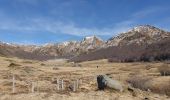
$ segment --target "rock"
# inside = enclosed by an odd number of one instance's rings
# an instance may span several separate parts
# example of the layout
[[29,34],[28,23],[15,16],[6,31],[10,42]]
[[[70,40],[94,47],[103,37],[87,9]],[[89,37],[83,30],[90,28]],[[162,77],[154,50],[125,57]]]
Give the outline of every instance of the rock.
[[105,75],[104,74],[105,83],[107,87],[117,90],[121,92],[123,91],[123,88],[120,82],[116,80],[114,80]]
[[101,75],[100,75],[98,76],[97,77],[98,89],[100,90],[104,90],[104,89],[106,86],[104,77]]
[[100,75],[97,77],[98,89],[100,90],[104,90],[106,87],[117,90],[121,92],[123,91],[123,88],[119,81],[115,80],[112,79],[105,75]]

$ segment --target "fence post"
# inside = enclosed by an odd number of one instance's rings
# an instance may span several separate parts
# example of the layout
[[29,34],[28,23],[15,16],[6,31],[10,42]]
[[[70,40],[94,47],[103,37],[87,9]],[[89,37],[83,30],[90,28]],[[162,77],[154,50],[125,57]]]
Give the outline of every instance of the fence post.
[[12,84],[13,82],[12,87],[12,93],[15,93],[15,77],[13,73]]
[[165,74],[165,70],[164,72],[164,76],[167,76]]
[[64,89],[64,81],[62,79],[61,83],[61,87],[63,91]]
[[60,81],[61,80],[57,79],[57,89],[60,90]]
[[37,79],[37,91],[39,94],[39,83]]
[[73,86],[73,90],[75,93],[76,89],[76,82],[74,80]]
[[32,89],[31,90],[33,94],[34,92],[35,85],[34,87],[34,82],[32,82]]
[[77,86],[77,90],[79,87],[79,80],[77,78],[77,85],[76,83]]

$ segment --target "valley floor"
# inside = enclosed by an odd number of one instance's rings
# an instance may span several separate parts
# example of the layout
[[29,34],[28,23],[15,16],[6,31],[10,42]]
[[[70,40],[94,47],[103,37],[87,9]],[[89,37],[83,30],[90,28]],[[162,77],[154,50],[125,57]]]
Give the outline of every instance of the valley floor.
[[[110,63],[106,60],[89,61],[80,63],[76,63],[68,62],[64,59],[44,61],[39,61],[25,60],[14,58],[10,58],[0,57],[0,100],[96,100],[142,100],[146,99],[153,100],[170,100],[170,97],[167,96],[170,92],[168,89],[165,92],[163,86],[170,86],[170,76],[161,76],[157,68],[165,65],[165,62],[144,63],[140,62],[132,63]],[[101,74],[105,74],[109,75],[113,79],[120,81],[124,88],[123,92],[114,91],[116,90],[107,89],[103,91],[98,91],[97,88],[96,77]],[[147,85],[151,90],[145,91],[136,88],[132,88],[132,90],[128,90],[129,85],[127,81],[135,76],[139,76],[145,78],[149,78],[146,83]],[[58,90],[57,80],[63,80],[64,86],[63,90]],[[78,88],[74,91],[72,90],[77,80],[79,80],[79,84]],[[13,79],[13,75],[15,78],[15,89],[12,94]],[[170,66],[168,62],[166,65]]]

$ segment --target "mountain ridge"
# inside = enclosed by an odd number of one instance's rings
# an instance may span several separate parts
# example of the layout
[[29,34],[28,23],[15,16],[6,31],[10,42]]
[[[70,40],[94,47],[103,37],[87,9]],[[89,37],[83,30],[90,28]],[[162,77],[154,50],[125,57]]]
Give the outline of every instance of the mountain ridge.
[[6,56],[12,56],[26,59],[28,58],[29,59],[46,60],[51,59],[64,57],[65,58],[71,58],[84,54],[88,54],[92,52],[94,52],[103,48],[105,48],[117,46],[121,46],[136,45],[140,46],[144,45],[148,45],[159,42],[160,41],[166,38],[170,38],[170,32],[165,31],[150,25],[142,25],[135,27],[128,31],[120,34],[114,37],[114,36],[108,40],[106,41],[103,40],[99,37],[94,35],[92,36],[85,37],[80,41],[68,41],[60,43],[47,44],[39,46],[35,45],[21,45],[9,43],[0,42],[0,54]]

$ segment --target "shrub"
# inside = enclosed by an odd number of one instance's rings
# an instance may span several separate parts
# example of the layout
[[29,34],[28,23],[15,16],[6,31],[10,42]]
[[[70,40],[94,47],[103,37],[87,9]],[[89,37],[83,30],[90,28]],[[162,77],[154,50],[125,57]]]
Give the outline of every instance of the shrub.
[[53,70],[59,70],[59,68],[57,67],[53,67]]
[[139,76],[135,76],[130,78],[126,81],[129,83],[130,83],[132,87],[141,89],[142,90],[146,90],[144,91],[148,90],[148,84],[145,83],[151,79],[148,77]]
[[15,63],[11,63],[7,66],[12,68],[14,67],[19,66],[22,66],[20,65]]
[[161,78],[162,81],[158,83],[155,83],[159,80],[154,80],[152,81],[152,85],[150,86],[150,90],[153,92],[161,94],[165,94],[169,96],[170,96],[170,78],[166,77],[167,78]]
[[10,59],[4,59],[7,61],[12,62],[10,63],[15,62],[14,60]]
[[112,63],[113,62],[120,62],[120,60],[112,58],[108,58],[108,62]]
[[161,76],[170,76],[170,66],[167,65],[169,64],[163,64],[162,66],[158,67],[158,71],[160,72]]
[[44,66],[47,64],[42,63],[39,65]]
[[[155,93],[164,94],[168,95],[169,97],[170,95],[170,81],[168,77],[164,77],[164,79],[162,76],[162,79],[160,76],[160,78],[151,78],[144,76],[135,76],[130,78],[126,81],[131,84],[132,87],[137,88],[142,90],[147,91],[148,89]],[[161,82],[158,82],[160,79],[161,78],[162,82],[161,80]]]
[[22,63],[24,63],[31,64],[35,62],[36,61],[27,60],[23,60]]

